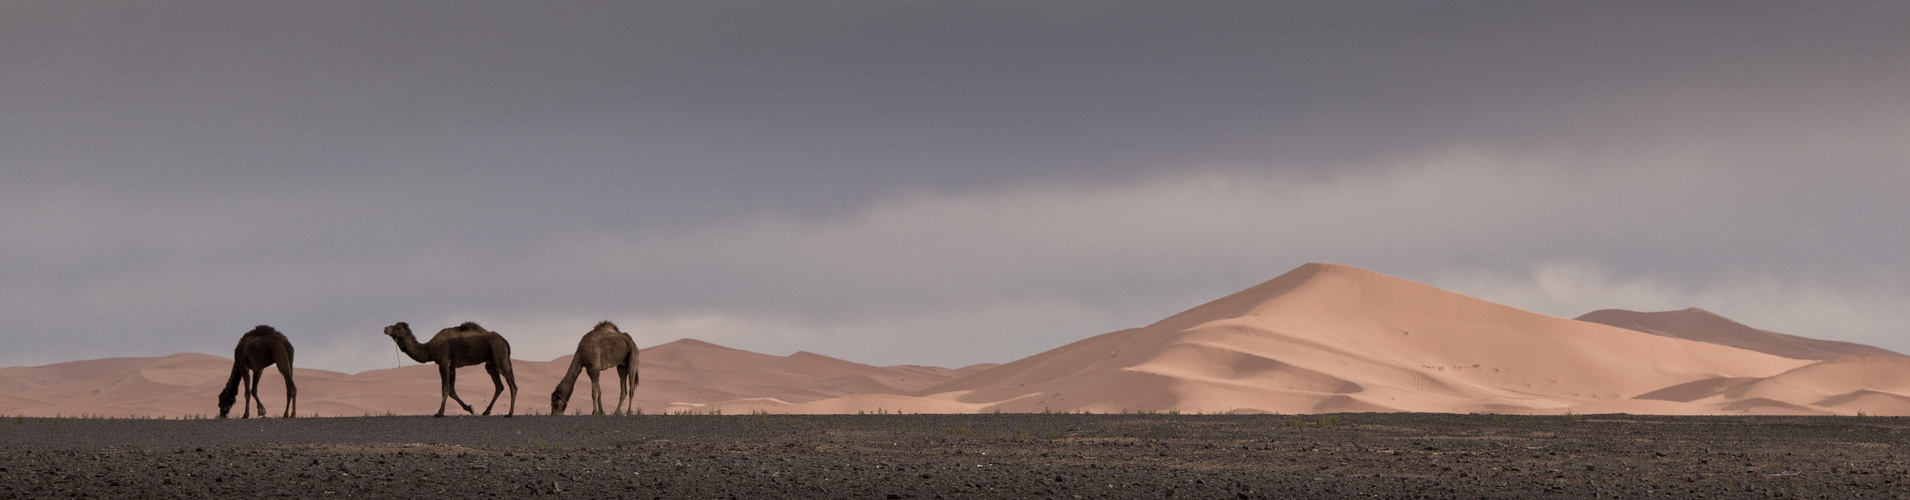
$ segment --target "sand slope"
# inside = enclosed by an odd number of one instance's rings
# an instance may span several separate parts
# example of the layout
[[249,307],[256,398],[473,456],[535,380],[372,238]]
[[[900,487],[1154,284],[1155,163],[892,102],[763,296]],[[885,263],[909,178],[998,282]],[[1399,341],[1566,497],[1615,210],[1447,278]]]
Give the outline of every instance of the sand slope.
[[[722,408],[703,405],[729,400],[731,411],[747,412],[857,394],[910,392],[993,366],[981,365],[959,369],[917,366],[877,367],[801,352],[785,357],[753,353],[686,339],[642,350],[637,406],[651,413],[688,410],[706,412]],[[113,358],[0,369],[0,415],[42,416],[79,415],[172,417],[217,415],[216,394],[222,389],[232,364],[230,358],[192,353],[153,358]],[[299,368],[295,372],[301,415],[342,416],[397,414],[432,414],[438,409],[439,387],[435,366],[404,361],[404,366],[352,374]],[[518,413],[547,412],[552,391],[569,366],[570,355],[549,361],[513,360],[518,390]],[[459,395],[481,412],[494,388],[481,366],[459,369],[456,381]],[[269,415],[278,416],[284,403],[284,382],[272,367],[259,387]],[[588,378],[580,376],[570,409],[589,412]],[[615,403],[615,373],[605,375],[606,410]],[[505,413],[510,400],[500,400],[494,414]],[[464,414],[452,402],[446,414]],[[750,406],[752,398],[775,403]]]
[[1719,377],[1769,377],[1807,363],[1725,346],[1660,337],[1607,326],[1535,314],[1439,290],[1430,286],[1341,265],[1308,264],[1270,281],[1138,329],[1105,334],[918,392],[916,396],[970,403],[997,402],[987,408],[1008,411],[1166,411],[1311,413],[1336,411],[1563,412],[1588,403],[1626,399],[1669,386]]
[[1691,308],[1677,311],[1641,312],[1613,309],[1593,311],[1575,319],[1592,322],[1663,336],[1718,344],[1752,350],[1794,359],[1827,360],[1850,356],[1905,356],[1900,353],[1862,344],[1815,339],[1757,329],[1698,308]]
[[[685,339],[643,350],[638,406],[648,412],[803,413],[1123,412],[1300,413],[1348,412],[1750,414],[1831,414],[1910,415],[1910,358],[1895,356],[1847,357],[1815,362],[1781,346],[1829,346],[1753,329],[1694,309],[1671,315],[1596,313],[1632,325],[1658,325],[1653,333],[1532,313],[1349,266],[1309,263],[1277,278],[1145,326],[1090,337],[1013,362],[956,369],[916,366],[877,367],[806,352],[776,357]],[[157,358],[122,358],[0,369],[0,415],[81,414],[174,416],[215,414],[214,396],[222,386],[231,360],[198,353]],[[304,415],[429,414],[437,410],[438,384],[434,367],[406,362],[401,367],[351,374],[299,369],[300,411]],[[569,356],[546,362],[516,361],[519,414],[547,409],[550,392],[568,366]],[[480,367],[462,370],[457,390],[478,408],[486,404],[492,387]],[[262,385],[268,411],[276,415],[284,389],[275,372]],[[589,411],[587,383],[572,396],[572,410]],[[1703,342],[1665,332],[1710,332]]]

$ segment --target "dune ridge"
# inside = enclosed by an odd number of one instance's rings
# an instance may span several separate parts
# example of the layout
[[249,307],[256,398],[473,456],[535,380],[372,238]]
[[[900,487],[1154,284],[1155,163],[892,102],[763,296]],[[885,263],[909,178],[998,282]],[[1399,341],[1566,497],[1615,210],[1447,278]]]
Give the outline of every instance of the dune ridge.
[[1900,353],[1858,343],[1814,339],[1754,328],[1696,307],[1676,311],[1642,312],[1614,309],[1599,310],[1580,316],[1578,320],[1604,324],[1662,336],[1726,345],[1795,359],[1828,360],[1849,356],[1884,356],[1905,357]]
[[[1270,280],[1147,325],[1089,337],[1009,363],[950,368],[905,365],[878,367],[807,352],[775,357],[686,338],[643,350],[637,406],[651,413],[1061,412],[1306,413],[1350,412],[1910,415],[1910,357],[1892,355],[1807,359],[1771,346],[1826,346],[1751,328],[1693,308],[1676,314],[1594,312],[1589,321],[1542,315],[1345,265],[1311,263]],[[213,397],[222,385],[231,360],[198,353],[156,358],[121,358],[0,369],[0,415],[71,414],[173,416],[213,414]],[[431,365],[412,365],[350,374],[299,368],[300,410],[321,415],[429,414],[436,410],[437,378]],[[567,355],[547,362],[515,361],[521,412],[535,413],[548,406],[548,395],[569,364]],[[479,406],[492,388],[479,372],[459,378],[459,393]],[[283,385],[270,373],[261,386],[269,408],[282,397]],[[571,408],[588,408],[586,390],[572,398]],[[1656,327],[1656,332],[1613,326],[1604,321]]]

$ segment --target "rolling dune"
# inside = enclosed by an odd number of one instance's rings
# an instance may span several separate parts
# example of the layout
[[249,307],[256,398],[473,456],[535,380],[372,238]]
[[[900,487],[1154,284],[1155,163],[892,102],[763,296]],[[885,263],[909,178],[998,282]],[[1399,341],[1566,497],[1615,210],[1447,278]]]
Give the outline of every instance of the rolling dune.
[[[1910,358],[1867,346],[1816,341],[1759,330],[1695,309],[1665,313],[1596,312],[1586,322],[1532,313],[1349,266],[1315,263],[1147,326],[1090,337],[1016,361],[955,369],[912,365],[877,367],[806,352],[776,357],[685,339],[642,350],[637,406],[648,412],[894,413],[1049,412],[1321,413],[1334,412],[1750,414],[1910,415]],[[231,360],[200,353],[156,358],[118,358],[0,369],[0,414],[38,416],[61,414],[176,416],[216,414],[214,398],[226,378]],[[408,365],[353,374],[299,368],[300,415],[428,414],[436,411],[438,384],[434,366]],[[515,360],[519,413],[539,413],[549,407],[548,395],[569,365],[567,356],[547,362]],[[483,407],[492,388],[481,368],[462,369],[457,391],[473,406]],[[260,387],[270,415],[283,405],[283,384],[269,371]],[[1811,359],[1831,348],[1887,355]],[[588,412],[588,390],[581,379],[570,408]]]

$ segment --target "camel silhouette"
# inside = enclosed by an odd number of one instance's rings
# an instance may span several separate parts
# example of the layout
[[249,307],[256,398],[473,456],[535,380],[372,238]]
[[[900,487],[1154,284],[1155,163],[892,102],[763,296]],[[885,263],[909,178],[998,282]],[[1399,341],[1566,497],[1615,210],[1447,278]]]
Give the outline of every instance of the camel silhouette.
[[400,350],[420,363],[434,363],[438,365],[441,382],[441,396],[440,407],[434,417],[443,417],[446,397],[455,400],[469,413],[475,413],[472,407],[461,400],[454,390],[455,369],[483,363],[496,388],[491,401],[482,415],[489,415],[508,381],[511,394],[510,412],[505,417],[513,416],[517,391],[510,359],[510,345],[499,333],[487,331],[472,321],[441,330],[428,342],[421,344],[415,339],[408,324],[400,322],[384,328],[384,333],[392,338]]
[[293,347],[285,336],[268,325],[259,325],[242,336],[235,349],[233,368],[225,387],[218,396],[219,418],[226,418],[235,401],[240,385],[244,384],[245,408],[241,418],[250,418],[252,408],[255,403],[260,416],[265,417],[268,412],[256,392],[264,368],[277,365],[286,386],[286,405],[283,417],[289,418],[295,416],[297,391],[293,379]]
[[591,395],[594,407],[592,415],[603,415],[601,391],[599,383],[599,372],[614,365],[618,373],[620,391],[614,413],[621,415],[630,413],[626,405],[634,406],[634,392],[638,383],[638,364],[639,350],[630,336],[619,330],[612,322],[604,321],[585,334],[580,341],[567,372],[552,394],[551,415],[560,415],[564,413],[580,372],[587,371],[591,386]]

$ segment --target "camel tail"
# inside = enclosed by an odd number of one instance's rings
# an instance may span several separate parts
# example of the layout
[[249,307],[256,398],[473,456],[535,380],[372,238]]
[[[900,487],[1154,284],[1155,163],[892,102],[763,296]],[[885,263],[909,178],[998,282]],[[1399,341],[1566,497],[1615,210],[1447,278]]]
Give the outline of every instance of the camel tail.
[[296,416],[296,408],[297,390],[293,380],[293,365],[294,347],[288,342],[279,345],[283,350],[283,356],[276,361],[286,387],[286,405],[282,416],[287,418]]
[[630,371],[630,382],[633,387],[639,383],[639,370],[638,370],[640,350],[633,340],[627,340],[628,344],[628,354],[626,362]]

